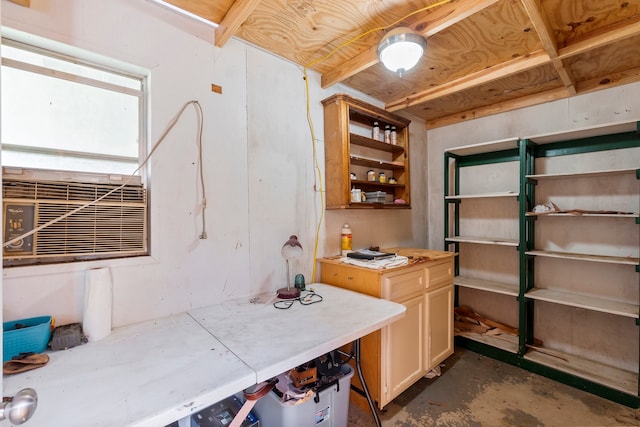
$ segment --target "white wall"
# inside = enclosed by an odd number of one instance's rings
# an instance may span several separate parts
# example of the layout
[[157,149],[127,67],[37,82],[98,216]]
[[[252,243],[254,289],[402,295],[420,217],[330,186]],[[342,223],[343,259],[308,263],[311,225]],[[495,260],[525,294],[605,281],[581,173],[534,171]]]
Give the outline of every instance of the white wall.
[[[150,143],[154,145],[178,110],[189,100],[198,100],[204,111],[204,170],[208,200],[206,214],[208,239],[200,241],[201,204],[197,173],[196,114],[190,107],[151,160],[151,258],[97,264],[111,266],[114,286],[113,323],[118,326],[155,318],[235,297],[275,290],[286,283],[284,262],[279,249],[290,234],[297,234],[305,249],[304,258],[292,264],[292,274],[300,272],[311,282],[315,233],[320,214],[310,132],[306,116],[305,86],[301,70],[295,65],[233,38],[221,49],[213,45],[213,28],[145,0],[32,0],[30,9],[2,0],[2,25],[110,57],[148,70],[150,85]],[[337,254],[340,225],[347,220],[353,225],[355,246],[380,245],[424,246],[427,241],[425,135],[424,126],[415,120],[411,128],[413,210],[396,211],[327,211],[320,229],[318,256]],[[55,316],[58,325],[81,320],[85,270],[96,264],[80,262],[73,265],[3,269],[3,313],[6,320],[49,314]],[[311,106],[320,165],[324,171],[322,99],[336,92],[346,92],[370,102],[376,102],[339,85],[322,91],[318,75],[309,73]],[[222,94],[212,93],[211,83],[222,86]]]

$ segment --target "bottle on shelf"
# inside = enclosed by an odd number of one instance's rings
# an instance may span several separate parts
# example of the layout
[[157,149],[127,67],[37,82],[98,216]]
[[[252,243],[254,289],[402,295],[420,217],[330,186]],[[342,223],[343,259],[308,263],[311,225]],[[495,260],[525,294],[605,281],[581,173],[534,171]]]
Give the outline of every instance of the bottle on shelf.
[[351,201],[354,202],[361,202],[362,196],[361,197],[362,192],[361,189],[359,189],[353,188],[351,191]]
[[381,183],[385,183],[386,181],[386,177],[384,173],[385,172],[380,172],[379,175],[379,182]]
[[345,223],[342,227],[341,234],[341,255],[345,257],[347,253],[352,251],[352,231],[349,224]]
[[391,130],[390,125],[385,125],[384,134],[384,142],[388,144],[392,143],[391,142]]
[[372,135],[372,139],[380,141],[380,131],[379,124],[376,120],[373,124]]
[[396,126],[391,126],[390,141],[391,144],[393,145],[397,145],[397,133]]

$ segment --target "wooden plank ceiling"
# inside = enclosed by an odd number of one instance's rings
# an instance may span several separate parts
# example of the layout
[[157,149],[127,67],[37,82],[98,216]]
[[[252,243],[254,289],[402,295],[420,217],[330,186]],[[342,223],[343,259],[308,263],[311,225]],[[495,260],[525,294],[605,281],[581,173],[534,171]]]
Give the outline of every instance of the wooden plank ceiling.
[[[320,73],[324,88],[340,82],[384,102],[388,111],[406,111],[425,120],[431,128],[607,88],[640,80],[640,0],[249,0],[166,0],[172,4],[220,25],[216,30],[216,45],[222,48],[232,35]],[[377,59],[376,48],[384,33],[395,26],[408,26],[426,37],[428,44],[425,54],[417,66],[401,78],[384,68]]]

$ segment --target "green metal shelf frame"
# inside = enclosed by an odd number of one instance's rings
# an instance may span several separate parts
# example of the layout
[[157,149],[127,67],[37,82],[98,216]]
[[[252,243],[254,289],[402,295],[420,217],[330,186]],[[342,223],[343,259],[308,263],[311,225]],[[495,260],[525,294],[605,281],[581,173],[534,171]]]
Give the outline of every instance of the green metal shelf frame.
[[[466,167],[508,162],[520,160],[519,148],[515,147],[511,149],[485,152],[463,156],[454,154],[449,152],[445,152],[444,159],[444,250],[449,251],[452,244],[454,248],[454,252],[459,253],[459,242],[447,242],[447,238],[451,237],[450,230],[451,225],[449,220],[450,212],[450,207],[454,205],[454,213],[453,236],[458,236],[460,231],[460,218],[459,211],[461,200],[457,199],[451,200],[446,197],[460,195],[460,169]],[[452,160],[454,169],[453,183],[454,185],[453,194],[449,194],[450,188],[450,171]],[[454,264],[454,276],[459,275],[459,257],[455,257]],[[458,305],[459,297],[458,286],[454,287],[454,305]]]
[[[447,251],[454,244],[454,251],[458,254],[460,243],[447,241],[451,231],[450,214],[453,205],[453,235],[459,235],[460,227],[460,199],[448,200],[448,196],[460,194],[460,168],[519,160],[519,235],[520,243],[518,247],[520,285],[517,299],[518,305],[518,351],[514,353],[461,336],[456,337],[456,344],[485,355],[522,368],[632,408],[640,408],[640,374],[638,380],[639,388],[635,396],[596,382],[535,362],[524,357],[528,349],[527,345],[534,343],[534,300],[526,297],[526,293],[534,287],[534,257],[526,254],[528,250],[534,249],[536,216],[526,216],[535,204],[535,190],[537,181],[526,177],[535,173],[535,162],[536,158],[570,155],[628,148],[640,147],[640,120],[634,131],[547,143],[539,145],[529,139],[518,139],[517,148],[467,155],[458,155],[448,152],[444,152],[444,247]],[[459,275],[459,257],[455,257],[454,275]],[[458,287],[456,285],[454,303],[457,307],[459,300]],[[453,194],[449,194],[451,187],[450,176],[453,165]],[[640,180],[640,169],[636,169],[636,179]],[[636,218],[635,223],[640,225],[640,218]],[[635,271],[640,273],[640,266],[636,266]],[[635,323],[640,326],[640,319],[636,319]]]

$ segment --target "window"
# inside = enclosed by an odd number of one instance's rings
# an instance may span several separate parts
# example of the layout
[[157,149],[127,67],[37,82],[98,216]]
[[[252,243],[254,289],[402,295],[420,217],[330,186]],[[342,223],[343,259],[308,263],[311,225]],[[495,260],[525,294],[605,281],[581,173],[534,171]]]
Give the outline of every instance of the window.
[[[144,169],[139,167],[145,154],[145,77],[88,62],[82,58],[65,55],[3,38],[1,71],[3,198],[3,266],[71,261],[147,254],[147,219]],[[34,229],[34,234],[18,238]]]

